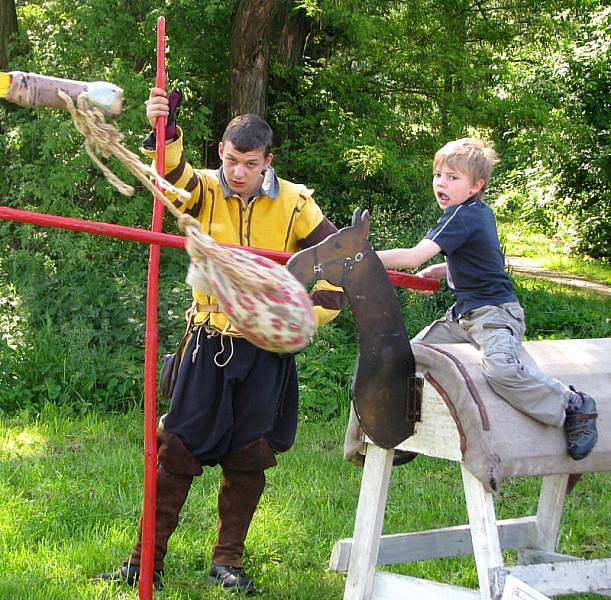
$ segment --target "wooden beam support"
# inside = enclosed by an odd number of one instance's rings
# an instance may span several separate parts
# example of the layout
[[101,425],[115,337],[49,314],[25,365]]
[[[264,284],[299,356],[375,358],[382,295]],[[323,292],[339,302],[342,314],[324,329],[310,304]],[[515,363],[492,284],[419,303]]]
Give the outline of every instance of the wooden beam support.
[[490,600],[491,583],[489,577],[490,569],[503,566],[503,562],[492,495],[476,477],[461,464],[463,484],[473,545],[473,550],[480,588],[480,596],[482,600]]
[[501,599],[505,579],[509,573],[547,596],[583,593],[594,593],[606,596],[611,596],[611,559],[595,559],[589,560],[558,562],[533,565],[522,565],[493,569],[491,573],[491,592],[493,600]]
[[[407,533],[389,534],[381,536],[377,561],[377,566],[441,558],[471,555],[473,551],[471,535],[469,524],[451,527]],[[536,516],[497,521],[501,548],[521,549],[531,547],[537,538]],[[352,538],[337,540],[333,548],[329,566],[332,571],[347,572],[353,542]]]
[[409,598],[409,600],[458,600],[477,600],[479,596],[478,591],[456,586],[385,572],[378,571],[375,576],[374,586],[372,594],[368,600],[396,600],[400,598]]
[[354,550],[351,557],[345,589],[344,600],[368,600],[372,593],[380,537],[383,521],[394,452],[393,450],[385,450],[373,445],[368,445],[366,454],[362,481],[355,522],[354,539]]

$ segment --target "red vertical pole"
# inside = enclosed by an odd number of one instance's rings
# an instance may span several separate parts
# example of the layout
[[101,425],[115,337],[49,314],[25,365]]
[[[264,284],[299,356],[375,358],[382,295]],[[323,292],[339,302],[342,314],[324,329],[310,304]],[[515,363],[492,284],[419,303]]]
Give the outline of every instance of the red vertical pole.
[[[156,413],[157,362],[158,331],[157,327],[158,285],[160,246],[152,243],[150,247],[148,271],[145,346],[144,417],[144,440],[145,462],[142,532],[142,552],[140,569],[139,592],[139,600],[152,600],[155,539],[156,485],[157,454],[156,441],[157,418]],[[166,83],[165,60],[165,17],[159,17],[157,23],[157,69],[156,86],[165,90]],[[165,173],[165,139],[166,117],[158,117],[156,123],[156,169],[162,177]],[[151,231],[160,232],[162,228],[163,205],[155,198],[153,208]]]

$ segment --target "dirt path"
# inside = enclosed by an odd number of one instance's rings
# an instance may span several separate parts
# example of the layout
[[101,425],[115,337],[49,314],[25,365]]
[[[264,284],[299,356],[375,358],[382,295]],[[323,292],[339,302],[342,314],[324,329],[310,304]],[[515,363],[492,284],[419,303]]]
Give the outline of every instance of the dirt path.
[[579,276],[548,270],[540,266],[536,260],[524,257],[506,256],[506,262],[511,271],[517,274],[523,274],[535,278],[547,279],[559,283],[583,288],[603,294],[611,296],[611,287],[603,283],[587,279]]

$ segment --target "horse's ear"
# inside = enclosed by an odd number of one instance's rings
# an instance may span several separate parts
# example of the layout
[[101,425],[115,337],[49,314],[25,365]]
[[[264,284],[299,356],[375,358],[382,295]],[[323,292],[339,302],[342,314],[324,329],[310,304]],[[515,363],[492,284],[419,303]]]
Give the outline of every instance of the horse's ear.
[[367,233],[367,237],[369,236],[370,228],[370,223],[369,212],[368,210],[364,210],[361,215],[362,226],[365,228]]
[[358,206],[354,211],[352,219],[352,226],[366,231],[366,236],[369,236],[370,224],[369,214],[368,210],[362,211]]

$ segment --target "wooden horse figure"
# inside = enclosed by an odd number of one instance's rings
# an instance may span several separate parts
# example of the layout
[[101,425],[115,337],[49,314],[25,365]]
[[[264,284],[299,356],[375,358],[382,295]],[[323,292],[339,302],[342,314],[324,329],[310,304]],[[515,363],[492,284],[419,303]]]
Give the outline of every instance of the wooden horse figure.
[[413,434],[415,422],[419,417],[418,399],[420,390],[415,375],[415,360],[405,328],[399,302],[384,267],[369,242],[369,215],[358,208],[354,211],[351,225],[329,236],[318,244],[295,254],[287,263],[288,270],[304,285],[314,280],[323,279],[343,288],[355,319],[358,333],[358,352],[353,383],[353,404],[363,430],[376,445],[386,449],[392,448]]

